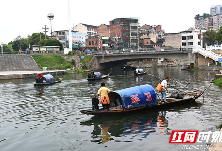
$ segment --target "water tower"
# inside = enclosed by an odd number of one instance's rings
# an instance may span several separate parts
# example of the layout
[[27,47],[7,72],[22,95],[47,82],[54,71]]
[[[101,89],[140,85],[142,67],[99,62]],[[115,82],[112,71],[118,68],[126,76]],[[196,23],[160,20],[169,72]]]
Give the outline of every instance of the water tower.
[[54,19],[54,15],[51,13],[50,12],[47,16],[50,21],[51,29],[51,39],[52,37],[52,28],[51,19],[52,21]]

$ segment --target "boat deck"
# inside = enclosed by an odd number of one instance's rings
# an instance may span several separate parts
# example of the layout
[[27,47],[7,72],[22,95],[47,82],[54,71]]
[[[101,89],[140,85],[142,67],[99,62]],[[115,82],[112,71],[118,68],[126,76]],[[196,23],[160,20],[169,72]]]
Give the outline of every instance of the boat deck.
[[197,92],[187,93],[186,94],[183,99],[171,98],[166,98],[166,102],[161,102],[161,101],[159,98],[157,104],[149,105],[141,107],[127,108],[121,108],[120,106],[116,106],[111,108],[108,109],[110,110],[102,110],[104,109],[95,110],[89,109],[91,110],[81,110],[81,113],[95,115],[111,115],[123,113],[127,113],[132,112],[144,110],[156,108],[159,108],[168,106],[172,106],[184,103],[188,104],[193,102],[199,103],[203,103],[197,100],[197,98],[202,95],[202,92],[204,91],[195,91]]

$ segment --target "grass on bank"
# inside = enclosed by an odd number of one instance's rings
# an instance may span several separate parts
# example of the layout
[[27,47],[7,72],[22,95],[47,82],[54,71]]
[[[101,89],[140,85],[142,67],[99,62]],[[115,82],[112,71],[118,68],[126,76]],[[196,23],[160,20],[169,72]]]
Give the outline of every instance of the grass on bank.
[[[42,67],[47,67],[47,69],[68,69],[72,68],[76,66],[75,63],[75,61],[69,62],[66,61],[61,57],[65,55],[57,54],[50,54],[48,55],[32,55],[33,58],[41,70],[42,69],[44,68]],[[81,55],[80,57],[79,55],[80,61],[83,65],[83,70],[87,70],[88,68],[86,64],[90,62],[93,56],[91,55],[88,55],[84,56],[84,59],[81,59]]]
[[212,81],[212,82],[219,86],[219,88],[222,88],[222,78],[219,78]]
[[72,67],[76,66],[71,63],[66,61],[61,57],[63,55],[57,54],[51,54],[53,55],[49,54],[51,55],[32,55],[33,58],[41,70],[43,67],[47,67],[47,69],[61,69],[74,68]]

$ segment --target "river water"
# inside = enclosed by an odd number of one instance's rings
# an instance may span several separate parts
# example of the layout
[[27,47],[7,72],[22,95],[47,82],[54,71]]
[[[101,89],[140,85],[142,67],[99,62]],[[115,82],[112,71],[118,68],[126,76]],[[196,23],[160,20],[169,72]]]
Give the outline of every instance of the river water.
[[[188,148],[184,148],[184,144],[169,143],[169,141],[172,130],[198,130],[199,132],[218,131],[217,125],[222,124],[222,105],[221,90],[215,85],[211,83],[216,72],[210,71],[201,71],[195,72],[184,70],[176,68],[153,68],[145,69],[147,74],[135,78],[132,71],[115,70],[111,73],[109,78],[98,81],[90,82],[86,80],[88,73],[79,73],[60,76],[65,79],[60,83],[49,86],[41,87],[33,87],[34,79],[27,79],[5,80],[0,81],[0,114],[0,151],[58,151],[62,150],[69,151],[86,151],[95,150],[99,151],[124,150],[133,151],[137,150],[146,151],[164,151],[193,150],[198,144],[196,143]],[[158,110],[154,110],[126,115],[103,117],[82,114],[79,110],[91,108],[91,99],[96,93],[99,88],[102,81],[106,83],[106,86],[112,90],[117,90],[139,85],[149,84],[155,87],[159,83],[159,79],[163,79],[167,76],[170,77],[168,88],[169,91],[168,96],[175,91],[179,91],[206,90],[204,94],[197,100],[205,103],[205,105],[192,104]],[[207,150],[207,142],[201,142],[202,147],[198,150]],[[107,75],[108,72],[101,72]]]

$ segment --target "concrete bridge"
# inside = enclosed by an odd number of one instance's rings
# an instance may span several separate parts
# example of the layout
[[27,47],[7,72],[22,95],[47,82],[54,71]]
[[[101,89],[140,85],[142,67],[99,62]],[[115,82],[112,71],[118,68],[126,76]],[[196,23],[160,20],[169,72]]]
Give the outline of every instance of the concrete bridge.
[[127,62],[137,60],[147,59],[151,58],[154,59],[163,58],[168,59],[185,60],[191,63],[194,63],[194,58],[195,60],[194,54],[190,51],[180,51],[176,50],[178,51],[146,51],[142,52],[140,51],[136,52],[112,54],[107,54],[95,55],[93,59],[92,59],[90,63],[90,67],[94,69],[98,69],[103,70],[111,67],[116,65],[117,63],[120,67],[120,65],[124,65]]

